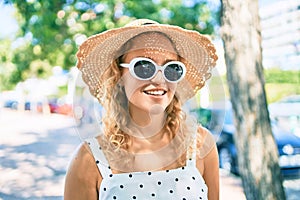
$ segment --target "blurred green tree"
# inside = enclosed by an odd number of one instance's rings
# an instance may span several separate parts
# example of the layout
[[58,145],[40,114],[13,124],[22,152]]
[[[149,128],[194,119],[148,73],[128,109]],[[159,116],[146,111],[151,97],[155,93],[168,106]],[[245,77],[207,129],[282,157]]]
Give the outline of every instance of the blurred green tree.
[[7,89],[12,89],[14,85],[12,84],[11,83],[10,78],[11,74],[15,71],[15,66],[11,63],[12,57],[12,52],[7,50],[10,49],[11,43],[11,41],[9,40],[0,40],[0,91]]
[[16,67],[10,75],[9,82],[14,84],[31,76],[43,77],[50,73],[49,66],[62,66],[65,70],[75,65],[76,61],[75,55],[77,48],[88,36],[113,28],[122,26],[135,18],[148,18],[163,23],[168,23],[178,25],[189,29],[193,29],[205,34],[213,34],[215,26],[219,24],[218,17],[219,13],[218,9],[211,9],[210,4],[205,1],[199,0],[183,1],[185,0],[176,0],[172,1],[166,0],[145,0],[141,1],[133,0],[103,0],[99,1],[85,0],[68,0],[64,1],[58,0],[47,1],[39,0],[7,0],[6,3],[12,3],[16,8],[19,16],[18,19],[21,29],[18,37],[26,38],[25,43],[21,44],[13,50],[12,61]]

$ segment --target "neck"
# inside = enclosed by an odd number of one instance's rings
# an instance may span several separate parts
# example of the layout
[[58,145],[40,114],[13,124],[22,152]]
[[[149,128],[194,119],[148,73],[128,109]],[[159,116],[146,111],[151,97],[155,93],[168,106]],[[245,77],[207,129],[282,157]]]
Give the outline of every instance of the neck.
[[[142,153],[155,151],[161,148],[166,145],[170,142],[170,138],[166,135],[166,131],[164,128],[166,119],[166,115],[163,113],[164,114],[154,115],[147,115],[145,116],[149,118],[149,122],[150,123],[145,126],[139,126],[133,121],[130,128],[132,131],[131,139],[133,146],[131,146],[131,151],[135,153]],[[141,120],[142,116],[140,116]]]
[[165,130],[161,130],[160,132],[150,137],[146,138],[131,136],[131,144],[129,148],[129,150],[131,153],[138,154],[152,154],[155,152],[159,151],[165,147],[170,143],[170,139],[166,133]]
[[163,109],[159,112],[150,112],[142,110],[132,109],[130,109],[131,120],[130,127],[133,133],[133,136],[142,139],[149,139],[153,137],[162,133],[163,132],[162,130],[164,127],[167,116],[166,112]]

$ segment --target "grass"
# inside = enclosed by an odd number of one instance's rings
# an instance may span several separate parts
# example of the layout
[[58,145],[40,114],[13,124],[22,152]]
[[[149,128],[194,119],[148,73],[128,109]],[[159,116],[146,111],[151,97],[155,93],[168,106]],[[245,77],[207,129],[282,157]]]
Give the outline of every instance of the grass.
[[300,96],[300,84],[284,83],[267,83],[265,86],[266,94],[268,103],[272,103],[279,100],[284,97],[291,95],[299,94]]
[[[267,102],[270,103],[276,102],[284,97],[291,95],[296,95],[296,94],[300,95],[300,84],[298,83],[267,83],[266,82],[265,87]],[[212,78],[212,79],[209,85],[209,91],[211,96],[211,100],[214,101],[218,101],[226,99],[226,98],[229,99],[229,89],[225,78],[222,78],[218,77],[216,78]]]

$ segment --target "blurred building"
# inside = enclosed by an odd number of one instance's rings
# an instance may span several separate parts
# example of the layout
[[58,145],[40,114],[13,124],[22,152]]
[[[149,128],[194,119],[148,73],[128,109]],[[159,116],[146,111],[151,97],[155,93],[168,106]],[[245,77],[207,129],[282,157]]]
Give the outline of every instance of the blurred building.
[[265,68],[277,67],[284,70],[300,70],[300,0],[260,0],[260,13],[261,21],[262,37],[263,59],[263,64]]

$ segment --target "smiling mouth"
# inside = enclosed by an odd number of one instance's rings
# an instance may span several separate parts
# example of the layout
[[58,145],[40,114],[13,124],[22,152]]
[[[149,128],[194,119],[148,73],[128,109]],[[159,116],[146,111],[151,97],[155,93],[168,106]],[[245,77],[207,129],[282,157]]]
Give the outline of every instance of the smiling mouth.
[[146,93],[144,94],[156,96],[161,96],[165,95],[167,91],[163,90],[146,90],[142,92]]

